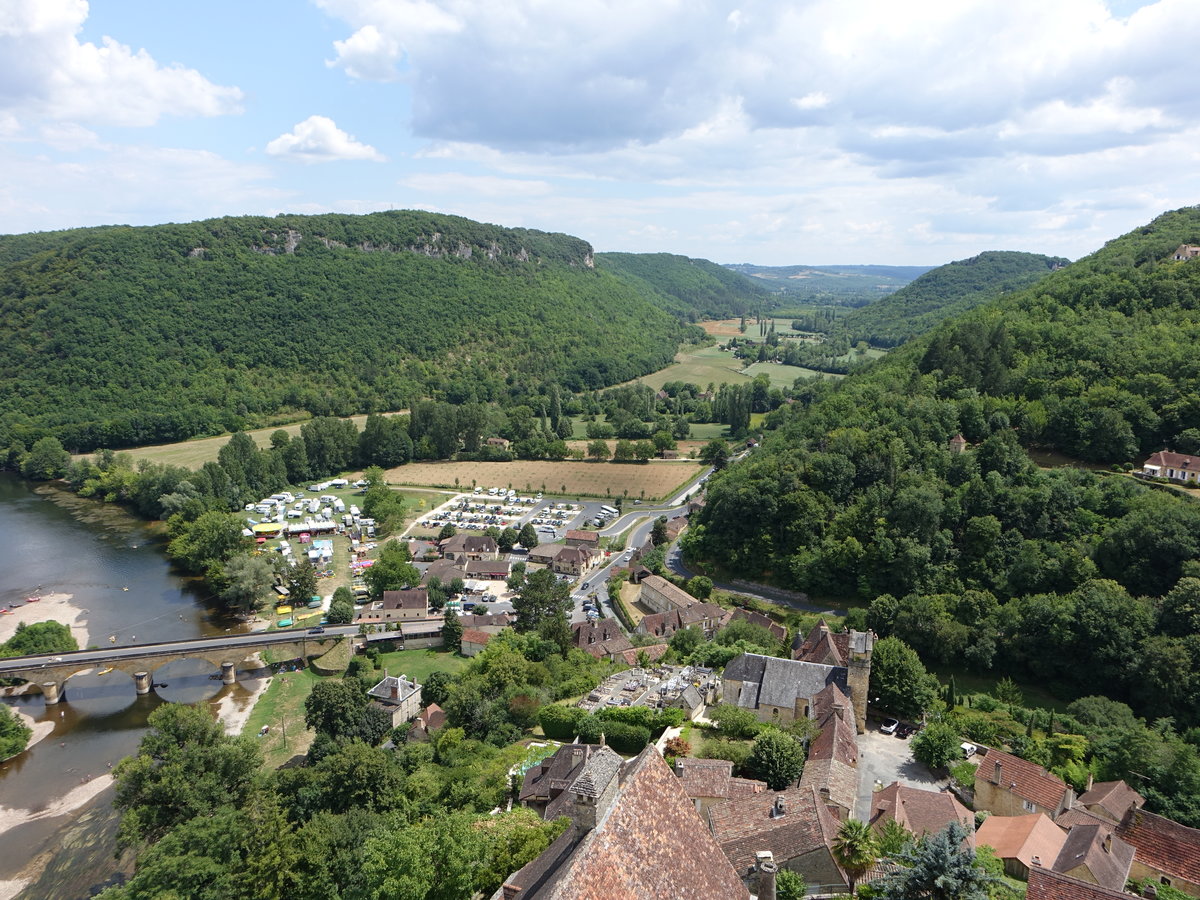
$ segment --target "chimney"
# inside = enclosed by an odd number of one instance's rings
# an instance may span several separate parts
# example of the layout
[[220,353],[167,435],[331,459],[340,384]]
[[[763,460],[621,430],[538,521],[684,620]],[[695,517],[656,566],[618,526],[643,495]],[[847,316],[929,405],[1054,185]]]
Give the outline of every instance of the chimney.
[[1086,785],[1085,792],[1092,790],[1094,782],[1094,776],[1089,772],[1087,779]]
[[1107,853],[1111,853],[1112,833],[1110,832],[1105,835],[1102,846],[1103,851]]
[[776,878],[779,866],[774,862],[772,851],[758,851],[756,855],[757,885],[757,894],[758,900],[776,900]]
[[1031,858],[1031,865],[1034,867],[1041,867],[1041,861],[1039,856],[1036,855]]
[[786,811],[786,805],[783,797],[779,794],[775,799],[770,815],[771,818],[778,818],[783,816]]
[[521,886],[510,883],[505,883],[502,887],[503,895],[502,893],[503,900],[512,900],[521,892],[522,888]]
[[1000,760],[996,760],[994,767],[994,783],[998,785],[1003,784],[1002,775],[1002,764]]
[[401,679],[397,679],[392,683],[391,696],[393,700],[399,700],[401,693]]
[[606,746],[606,737],[603,731],[602,731],[599,738],[599,744],[601,747]]

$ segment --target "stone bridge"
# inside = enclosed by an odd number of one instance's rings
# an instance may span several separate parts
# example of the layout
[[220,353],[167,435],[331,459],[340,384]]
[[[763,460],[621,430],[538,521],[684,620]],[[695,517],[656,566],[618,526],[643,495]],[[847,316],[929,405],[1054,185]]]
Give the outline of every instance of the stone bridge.
[[326,652],[338,642],[358,632],[354,626],[329,626],[323,629],[277,631],[246,635],[227,635],[222,637],[87,650],[51,655],[15,657],[0,660],[0,678],[19,678],[39,686],[48,705],[57,703],[64,698],[66,683],[73,675],[99,668],[108,668],[124,672],[132,678],[138,695],[149,693],[154,686],[153,673],[163,665],[178,660],[203,659],[219,669],[223,684],[235,684],[240,669],[261,650],[269,648],[283,651],[285,655],[303,657]]

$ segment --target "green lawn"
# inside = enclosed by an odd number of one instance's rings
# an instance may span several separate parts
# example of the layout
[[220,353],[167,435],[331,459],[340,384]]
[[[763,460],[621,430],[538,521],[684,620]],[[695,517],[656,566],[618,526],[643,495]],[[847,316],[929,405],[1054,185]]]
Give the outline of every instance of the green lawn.
[[259,738],[266,765],[275,769],[298,754],[305,754],[315,734],[306,727],[304,720],[304,701],[321,677],[310,669],[306,668],[295,672],[287,672],[274,675],[263,694],[258,698],[243,730],[245,735],[258,735],[263,726],[270,726],[269,733]]
[[694,423],[690,425],[690,439],[696,440],[709,441],[715,439],[726,439],[728,436],[728,430],[727,426],[721,423]]
[[470,660],[457,654],[431,649],[414,649],[381,654],[379,669],[386,668],[390,675],[405,675],[419,683],[424,681],[433,671],[443,671],[453,674],[458,674],[466,668]]

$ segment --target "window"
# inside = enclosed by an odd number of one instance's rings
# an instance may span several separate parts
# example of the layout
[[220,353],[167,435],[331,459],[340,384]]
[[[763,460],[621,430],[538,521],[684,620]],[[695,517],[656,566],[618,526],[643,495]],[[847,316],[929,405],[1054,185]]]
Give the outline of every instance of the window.
[[1034,802],[1027,800],[1023,800],[1023,807],[1026,811],[1031,812],[1036,812],[1036,808]]

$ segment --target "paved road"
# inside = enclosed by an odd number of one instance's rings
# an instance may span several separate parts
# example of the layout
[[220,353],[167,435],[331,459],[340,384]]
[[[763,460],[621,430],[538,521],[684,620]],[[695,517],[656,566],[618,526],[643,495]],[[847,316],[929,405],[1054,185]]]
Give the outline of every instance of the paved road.
[[[746,596],[803,611],[819,613],[826,615],[841,616],[845,614],[845,610],[810,603],[805,595],[765,585],[749,582],[728,583],[714,581],[714,587],[725,592]],[[673,545],[666,556],[665,564],[668,570],[687,579],[698,573],[690,572],[682,562],[680,547]]]
[[[210,638],[118,646],[70,652],[6,658],[0,661],[0,673],[34,667],[76,666],[82,663],[96,663],[226,649],[251,648],[283,643],[291,643],[308,637],[314,629],[291,629],[248,634],[228,635]],[[325,625],[322,637],[358,634],[358,626],[353,625]]]

